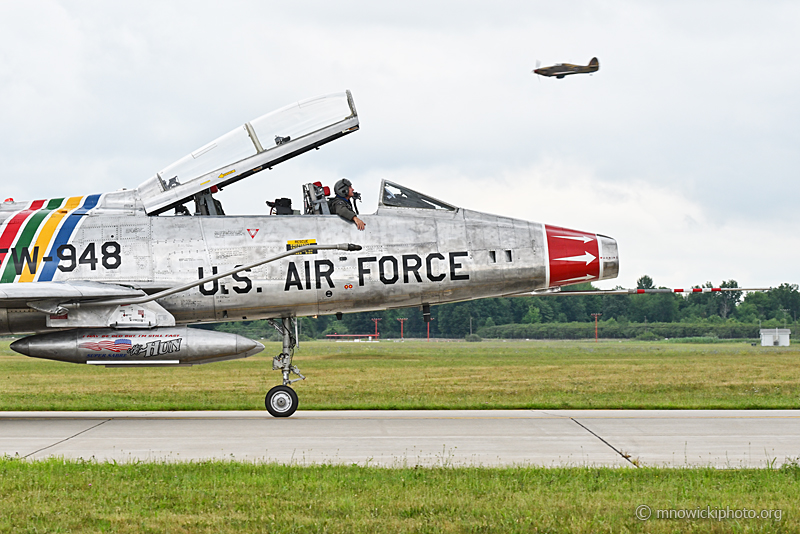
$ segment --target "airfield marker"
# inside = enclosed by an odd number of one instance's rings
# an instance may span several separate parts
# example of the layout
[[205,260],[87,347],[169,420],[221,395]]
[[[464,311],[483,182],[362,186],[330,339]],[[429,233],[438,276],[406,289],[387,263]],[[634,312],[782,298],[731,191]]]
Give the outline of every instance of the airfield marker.
[[594,317],[595,321],[595,340],[597,343],[598,339],[598,317],[602,315],[602,313],[592,313],[591,315]]
[[[401,340],[405,339],[404,338],[404,329],[403,331],[404,322],[408,319],[406,318],[397,318],[397,319],[401,324]],[[376,325],[377,327],[377,322]]]
[[383,319],[379,318],[373,318],[371,319],[375,324],[375,338],[377,342],[379,334],[378,331],[378,322]]

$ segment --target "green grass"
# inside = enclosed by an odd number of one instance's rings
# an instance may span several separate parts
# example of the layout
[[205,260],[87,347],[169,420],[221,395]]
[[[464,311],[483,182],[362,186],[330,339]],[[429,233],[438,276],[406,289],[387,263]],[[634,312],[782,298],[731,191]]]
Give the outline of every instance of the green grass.
[[[309,379],[296,384],[301,409],[500,409],[800,409],[800,348],[754,347],[745,342],[702,344],[621,341],[544,341],[424,342],[339,343],[322,341],[302,343],[294,361]],[[271,370],[271,356],[281,351],[278,343],[269,343],[263,354],[249,359],[183,368],[110,369],[27,358],[8,351],[8,341],[0,343],[0,410],[146,410],[263,409],[263,398],[268,388],[280,382],[280,374]]]
[[[580,532],[797,532],[800,528],[800,468],[795,464],[762,470],[572,468],[416,468],[386,469],[361,466],[318,465],[305,467],[226,462],[114,464],[57,460],[31,462],[0,458],[0,532],[173,532],[177,533],[280,532],[380,533],[387,532]],[[780,510],[780,520],[773,519],[658,519],[656,509],[707,509]],[[654,514],[647,522],[636,519],[635,510],[641,504],[650,506]]]
[[[795,463],[762,469],[554,468],[382,468],[334,465],[288,466],[217,461],[190,463],[103,463],[50,459],[36,462],[0,457],[0,532],[173,532],[177,533],[280,532],[380,533],[387,532],[786,532],[800,532],[800,467]],[[760,348],[743,342],[709,344],[624,342],[536,342],[414,343],[303,343],[294,361],[310,379],[297,384],[302,409],[387,408],[800,408],[800,350],[793,348]],[[190,368],[106,369],[14,356],[0,343],[0,410],[263,409],[263,393],[280,378],[271,368],[271,354],[279,352],[278,344],[268,344],[266,356]],[[693,510],[718,509],[780,510],[781,520],[772,519],[657,519],[657,509]],[[637,505],[648,505],[654,514],[647,522],[635,518]]]
[[[800,527],[800,468],[794,463],[778,469],[717,470],[713,469],[510,468],[420,468],[386,469],[361,466],[322,465],[305,467],[226,462],[117,464],[52,460],[30,462],[0,458],[0,532],[385,532],[675,532],[796,532]],[[656,509],[725,509],[780,510],[780,521],[769,519],[712,520],[657,519]],[[635,517],[637,505],[649,505],[654,515],[646,522]]]

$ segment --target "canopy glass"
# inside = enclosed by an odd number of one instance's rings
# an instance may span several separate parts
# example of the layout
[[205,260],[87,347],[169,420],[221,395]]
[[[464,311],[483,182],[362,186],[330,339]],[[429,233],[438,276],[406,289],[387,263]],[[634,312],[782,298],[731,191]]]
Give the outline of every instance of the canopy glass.
[[406,208],[428,209],[452,211],[456,211],[458,208],[395,183],[384,180],[382,186],[382,193],[381,202],[383,206]]
[[156,215],[172,208],[177,208],[197,195],[212,192],[253,174],[261,171],[358,130],[358,118],[350,91],[345,91],[312,98],[289,105],[250,121],[194,151],[163,169],[153,177],[140,185],[137,190],[147,213]]
[[322,96],[291,104],[253,120],[214,140],[163,169],[158,174],[166,190],[259,153],[264,152],[352,116],[346,93],[337,93]]

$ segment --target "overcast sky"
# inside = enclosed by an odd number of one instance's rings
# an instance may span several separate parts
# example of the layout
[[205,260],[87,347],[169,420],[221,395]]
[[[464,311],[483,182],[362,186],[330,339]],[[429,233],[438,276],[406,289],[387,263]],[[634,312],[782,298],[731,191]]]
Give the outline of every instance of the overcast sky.
[[[380,179],[384,177],[466,208],[610,235],[619,241],[621,277],[600,287],[632,287],[639,276],[649,273],[659,285],[675,287],[733,279],[748,287],[800,282],[797,270],[800,248],[797,175],[800,164],[800,38],[800,3],[775,1],[421,2],[405,1],[389,8],[378,2],[191,2],[0,2],[0,161],[4,173],[0,195],[18,200],[93,193],[135,187],[170,163],[250,119],[297,100],[346,89],[352,90],[362,130],[226,189],[220,196],[228,214],[266,214],[265,200],[288,196],[301,206],[301,183],[320,180],[330,185],[347,175],[364,195],[364,213],[375,210]],[[595,55],[601,60],[599,73],[550,80],[530,74],[536,63],[586,63]]]

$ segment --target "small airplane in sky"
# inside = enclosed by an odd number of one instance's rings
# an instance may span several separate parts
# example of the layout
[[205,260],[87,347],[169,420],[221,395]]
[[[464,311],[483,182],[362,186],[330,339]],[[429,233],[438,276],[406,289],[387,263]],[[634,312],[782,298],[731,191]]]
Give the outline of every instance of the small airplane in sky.
[[592,73],[599,70],[599,60],[595,57],[592,58],[587,66],[576,65],[567,63],[560,63],[552,66],[539,68],[538,66],[532,72],[541,76],[551,77],[555,76],[556,78],[561,79],[568,75],[584,73]]
[[276,214],[226,215],[215,192],[359,129],[359,119],[349,90],[299,102],[252,120],[169,165],[136,188],[98,194],[20,201],[8,199],[0,205],[0,334],[35,334],[13,341],[11,349],[32,357],[109,367],[187,366],[251,356],[263,350],[263,344],[234,334],[188,327],[192,324],[266,319],[281,333],[284,346],[271,365],[284,379],[266,394],[265,407],[274,417],[289,417],[298,407],[298,396],[290,384],[305,378],[292,362],[297,340],[297,317],[419,306],[426,321],[430,321],[430,305],[490,297],[555,294],[564,285],[617,278],[619,261],[616,241],[608,236],[460,208],[386,179],[381,182],[377,212],[360,216],[367,228],[361,233],[353,222],[331,214],[326,200],[330,190],[319,182],[303,184],[304,211],[292,210],[290,198],[270,203]]

